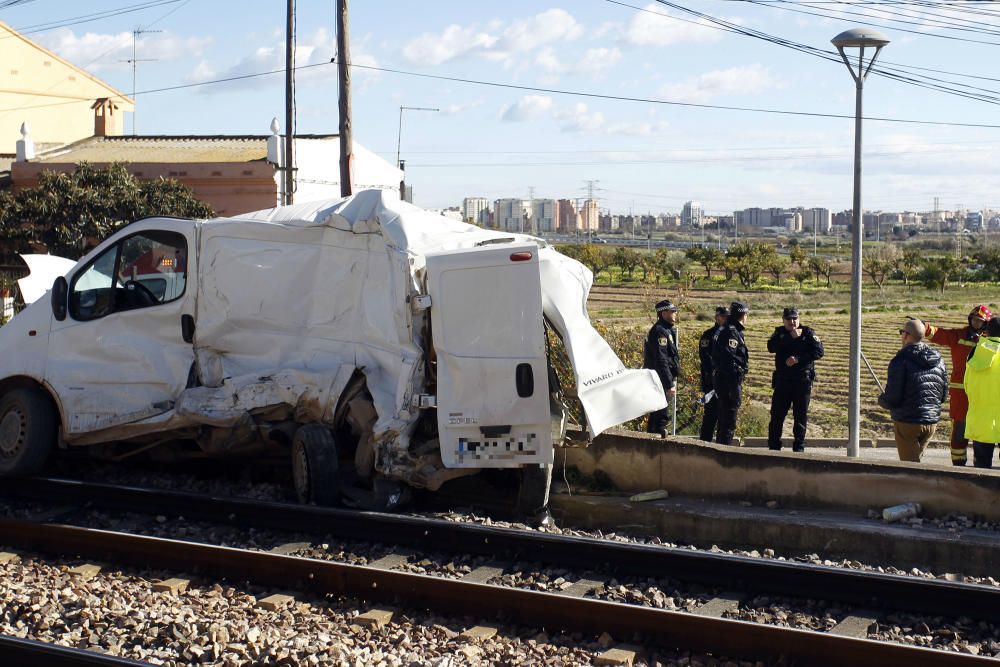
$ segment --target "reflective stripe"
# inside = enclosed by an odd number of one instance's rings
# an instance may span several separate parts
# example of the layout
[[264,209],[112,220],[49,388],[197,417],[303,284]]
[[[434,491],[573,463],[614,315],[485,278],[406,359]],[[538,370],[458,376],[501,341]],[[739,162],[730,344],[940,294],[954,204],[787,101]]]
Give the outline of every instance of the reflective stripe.
[[949,382],[949,388],[954,389],[959,389],[964,391],[964,383]]
[[967,346],[971,347],[975,347],[977,343],[975,342],[977,341],[973,341],[962,339],[958,340],[958,344]]

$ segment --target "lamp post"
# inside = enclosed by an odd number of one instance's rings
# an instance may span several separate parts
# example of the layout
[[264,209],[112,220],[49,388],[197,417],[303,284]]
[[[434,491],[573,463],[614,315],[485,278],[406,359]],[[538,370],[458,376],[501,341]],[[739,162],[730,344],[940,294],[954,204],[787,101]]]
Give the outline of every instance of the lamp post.
[[[863,238],[862,227],[863,220],[861,195],[862,151],[862,109],[863,85],[881,49],[889,43],[889,39],[871,28],[854,28],[841,33],[830,41],[836,47],[856,83],[855,147],[854,162],[851,298],[848,425],[849,429],[847,455],[855,458],[859,456],[860,428],[860,373],[861,351],[862,249]],[[844,49],[858,49],[856,72]],[[864,56],[866,48],[875,48],[866,67]]]

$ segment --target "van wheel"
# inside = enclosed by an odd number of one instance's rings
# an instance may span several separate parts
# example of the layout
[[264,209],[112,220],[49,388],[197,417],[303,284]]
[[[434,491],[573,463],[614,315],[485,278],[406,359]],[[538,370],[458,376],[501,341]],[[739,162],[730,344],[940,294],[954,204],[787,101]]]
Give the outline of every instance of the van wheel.
[[292,446],[292,473],[296,496],[300,502],[328,506],[339,505],[340,495],[340,485],[339,464],[336,445],[333,436],[326,427],[316,424],[308,424],[298,428],[294,434]]
[[57,417],[49,398],[37,390],[24,388],[11,390],[0,399],[0,475],[7,476],[35,474],[43,467],[54,444],[57,436]]

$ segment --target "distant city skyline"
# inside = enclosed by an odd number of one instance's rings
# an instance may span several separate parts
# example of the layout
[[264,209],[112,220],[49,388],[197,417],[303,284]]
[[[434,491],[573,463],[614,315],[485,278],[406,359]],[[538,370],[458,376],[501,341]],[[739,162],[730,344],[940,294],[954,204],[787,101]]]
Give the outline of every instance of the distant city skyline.
[[[865,89],[864,206],[876,210],[931,210],[934,197],[947,209],[1000,209],[1000,126],[989,82],[998,47],[954,27],[974,21],[976,29],[1000,30],[1000,12],[972,12],[962,3],[905,4],[910,20],[867,2],[797,4],[703,1],[690,14],[681,3],[586,1],[546,5],[520,0],[500,4],[447,0],[424,3],[385,0],[351,5],[354,129],[357,140],[394,164],[398,142],[417,205],[443,209],[473,192],[492,200],[505,197],[572,199],[588,196],[585,181],[597,181],[595,194],[602,205],[615,210],[679,212],[687,200],[700,201],[708,215],[770,203],[840,209],[851,204],[854,84],[839,58],[826,60],[733,32],[733,26],[796,42],[829,56],[831,37],[860,23],[874,25],[891,39]],[[125,93],[132,92],[132,64],[136,64],[136,114],[126,117],[126,132],[175,135],[266,134],[272,117],[283,117],[284,4],[258,0],[158,3],[126,12],[115,0],[92,0],[84,10],[69,0],[8,4],[0,10],[0,20]],[[296,124],[300,133],[337,132],[334,12],[332,3],[298,3]],[[0,123],[17,129],[27,109],[0,107]],[[399,106],[441,109],[405,115],[400,133]],[[912,85],[892,76],[888,68],[919,84]]]

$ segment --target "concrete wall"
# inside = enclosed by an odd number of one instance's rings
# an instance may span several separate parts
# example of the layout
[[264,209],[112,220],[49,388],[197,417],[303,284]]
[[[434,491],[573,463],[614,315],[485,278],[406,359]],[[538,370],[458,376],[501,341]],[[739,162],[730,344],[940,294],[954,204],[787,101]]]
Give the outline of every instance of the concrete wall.
[[[925,517],[957,512],[994,521],[1000,520],[1000,476],[981,474],[972,469],[931,469],[915,464],[838,459],[715,445],[684,437],[664,440],[643,433],[622,432],[602,434],[587,448],[565,449],[566,464],[586,474],[602,471],[621,491],[636,492],[664,489],[674,495],[751,501],[756,504],[778,499],[785,506],[846,508],[864,510],[913,501],[923,504]],[[563,455],[556,456],[557,465],[561,467]],[[556,480],[563,473],[557,469]]]

